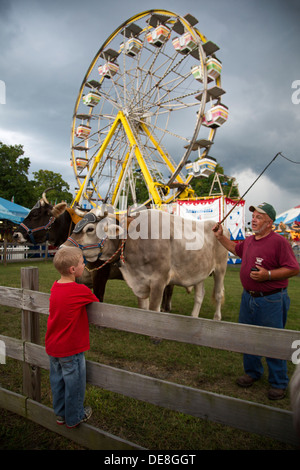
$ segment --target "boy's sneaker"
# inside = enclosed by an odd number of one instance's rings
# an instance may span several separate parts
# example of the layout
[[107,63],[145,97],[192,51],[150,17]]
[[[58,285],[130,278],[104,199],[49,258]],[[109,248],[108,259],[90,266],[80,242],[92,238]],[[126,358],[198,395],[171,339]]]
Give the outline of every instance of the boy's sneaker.
[[58,425],[62,425],[65,424],[65,420],[64,418],[60,416],[56,416],[56,422]]
[[66,425],[67,428],[73,428],[77,427],[80,423],[85,422],[90,418],[92,414],[92,410],[91,407],[88,406],[84,408],[84,416],[81,421],[76,424],[72,426],[70,426]]
[[92,413],[92,408],[88,406],[83,408],[85,409],[84,410],[85,414],[82,420],[81,421],[81,422],[85,422],[91,417]]

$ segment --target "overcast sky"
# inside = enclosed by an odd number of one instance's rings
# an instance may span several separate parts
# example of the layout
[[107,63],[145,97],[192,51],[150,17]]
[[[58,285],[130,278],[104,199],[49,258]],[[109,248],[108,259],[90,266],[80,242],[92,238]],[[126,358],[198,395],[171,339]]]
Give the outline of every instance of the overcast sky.
[[[291,87],[296,80],[300,90],[300,0],[208,0],[163,0],[154,4],[144,0],[112,1],[94,0],[0,0],[0,141],[11,145],[22,144],[31,162],[30,172],[46,169],[61,173],[73,191],[76,184],[70,161],[70,136],[73,111],[82,80],[92,60],[102,44],[119,25],[135,14],[151,8],[169,10],[183,16],[189,12],[198,19],[197,28],[209,39],[219,45],[218,57],[222,62],[222,86],[226,91],[226,99],[221,100],[229,107],[229,120],[217,133],[211,154],[224,168],[226,174],[237,177],[241,196],[278,152],[295,161],[300,161],[299,139],[300,111],[300,91]],[[278,157],[259,181],[246,196],[246,207],[265,201],[272,203],[278,213],[300,204],[299,189],[300,166]]]

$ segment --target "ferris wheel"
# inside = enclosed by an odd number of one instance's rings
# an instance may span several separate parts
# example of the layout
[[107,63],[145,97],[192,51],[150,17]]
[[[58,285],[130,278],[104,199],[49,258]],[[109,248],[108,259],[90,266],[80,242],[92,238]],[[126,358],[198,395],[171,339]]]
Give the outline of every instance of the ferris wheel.
[[132,17],[116,29],[103,44],[91,63],[83,80],[76,102],[72,121],[71,140],[71,160],[78,186],[78,190],[72,205],[81,204],[84,197],[95,206],[101,201],[120,208],[121,202],[131,197],[132,204],[137,204],[137,181],[143,181],[148,191],[148,195],[144,203],[151,202],[158,205],[194,195],[190,185],[192,178],[199,176],[207,176],[215,169],[216,161],[208,155],[217,130],[228,119],[228,109],[220,100],[225,91],[221,88],[221,74],[222,64],[215,55],[219,48],[196,29],[197,19],[188,14],[183,17],[166,10],[148,10]]

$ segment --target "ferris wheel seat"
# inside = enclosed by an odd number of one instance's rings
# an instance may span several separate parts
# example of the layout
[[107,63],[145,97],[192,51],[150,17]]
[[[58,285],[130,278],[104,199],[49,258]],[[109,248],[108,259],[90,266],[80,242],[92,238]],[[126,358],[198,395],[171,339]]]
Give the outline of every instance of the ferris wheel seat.
[[[195,66],[191,67],[191,73],[196,80],[202,83],[203,83],[204,77],[203,70],[201,66],[202,65],[193,65]],[[212,82],[213,79],[208,75],[207,77],[207,81],[208,83]]]
[[76,158],[76,164],[78,168],[82,169],[86,167],[88,163],[88,159],[82,158]]
[[201,65],[196,65],[191,68],[191,72],[195,79],[201,82],[203,82],[204,77]]
[[89,199],[93,196],[93,191],[94,193],[93,189],[88,189],[87,188],[86,193]]
[[99,66],[98,69],[99,75],[107,78],[111,78],[113,76],[118,72],[119,68],[118,64],[113,62],[108,61],[103,65]]
[[[214,61],[208,65],[208,61],[207,64],[207,79],[208,83],[219,77],[221,73],[221,70],[222,66],[219,67],[219,66],[215,59],[211,59]],[[191,72],[195,79],[202,83],[204,79],[204,76],[203,71],[201,65],[195,65],[191,68]]]
[[186,54],[192,51],[193,50],[197,47],[197,43],[190,33],[188,32],[187,32],[182,35],[178,37],[175,37],[172,41],[172,43],[176,51],[182,54]]
[[129,56],[134,57],[139,53],[142,48],[143,44],[142,41],[136,38],[130,38],[129,40],[124,43],[123,42],[120,46],[121,50],[124,49],[125,54]]
[[221,73],[222,67],[222,63],[217,59],[212,57],[208,59],[206,64],[207,68],[208,77],[215,79],[219,77]]
[[76,130],[76,136],[79,137],[85,137],[85,138],[89,136],[91,131],[91,127],[83,124],[82,124],[78,126]]
[[170,35],[170,29],[164,25],[160,24],[155,28],[147,34],[146,38],[149,44],[153,45],[157,47],[161,47],[164,43],[164,42],[168,40]]
[[83,103],[88,106],[93,107],[98,104],[101,98],[100,94],[99,94],[95,92],[91,92],[86,95],[83,96]]
[[215,169],[217,165],[217,161],[208,157],[205,157],[198,160],[194,162],[186,164],[186,171],[187,169],[189,175],[193,175],[195,177],[208,177],[215,172]]
[[203,124],[204,126],[214,128],[219,127],[227,121],[228,117],[228,109],[225,105],[219,104],[214,106],[206,112],[204,117],[203,120]]

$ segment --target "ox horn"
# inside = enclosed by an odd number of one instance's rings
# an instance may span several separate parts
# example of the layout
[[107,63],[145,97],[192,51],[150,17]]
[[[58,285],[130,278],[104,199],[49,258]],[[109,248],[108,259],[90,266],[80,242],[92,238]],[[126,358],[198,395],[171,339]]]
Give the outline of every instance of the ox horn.
[[51,187],[49,188],[48,188],[43,192],[42,196],[42,200],[47,204],[49,204],[49,201],[47,200],[46,193],[51,190],[55,188]]
[[78,209],[80,208],[75,207],[74,210],[77,215],[81,217],[84,217],[87,213],[86,211],[82,210]]

